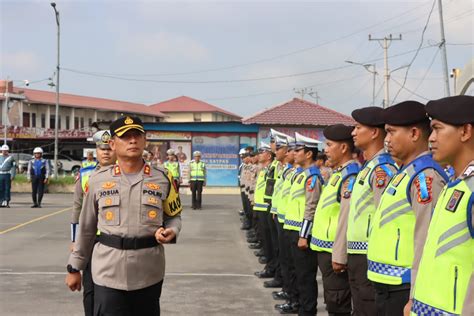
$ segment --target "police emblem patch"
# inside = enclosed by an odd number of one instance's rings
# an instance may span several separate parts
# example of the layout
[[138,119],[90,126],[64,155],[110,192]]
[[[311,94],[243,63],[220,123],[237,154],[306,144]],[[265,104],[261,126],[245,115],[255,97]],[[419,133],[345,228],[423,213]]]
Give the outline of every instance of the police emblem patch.
[[157,214],[158,213],[154,210],[149,210],[148,212],[148,216],[151,220],[152,219],[156,218]]
[[145,186],[152,190],[158,190],[160,189],[160,185],[153,183],[145,183]]
[[417,198],[418,202],[422,204],[426,204],[432,201],[432,182],[433,178],[431,177],[426,177],[422,172],[414,181],[414,183],[417,189]]
[[381,188],[385,186],[386,182],[387,176],[386,172],[380,167],[377,167],[375,171],[376,179],[376,184],[377,188]]
[[111,211],[107,211],[105,214],[105,219],[108,221],[110,221],[114,219],[114,213]]
[[128,125],[132,124],[134,123],[133,119],[132,119],[129,117],[127,117],[124,121],[125,124]]
[[110,133],[107,131],[106,131],[102,134],[101,138],[101,142],[105,144],[107,144],[109,142],[110,138]]
[[105,189],[110,189],[116,186],[116,183],[114,182],[106,182],[102,184],[102,188]]
[[401,173],[394,177],[392,183],[391,181],[391,185],[394,187],[397,187],[406,175],[405,173]]
[[340,176],[338,175],[336,176],[332,179],[331,184],[332,186],[336,186],[340,178]]
[[309,192],[315,191],[314,190],[313,178],[309,178],[306,183],[306,190]]
[[451,212],[455,212],[464,193],[463,191],[455,190],[454,190],[445,208],[449,211]]

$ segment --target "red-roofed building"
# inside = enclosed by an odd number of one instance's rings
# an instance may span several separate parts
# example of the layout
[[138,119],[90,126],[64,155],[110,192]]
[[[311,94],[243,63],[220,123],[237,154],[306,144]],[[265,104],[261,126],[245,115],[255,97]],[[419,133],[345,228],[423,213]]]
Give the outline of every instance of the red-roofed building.
[[271,128],[287,134],[292,135],[296,132],[321,141],[325,140],[322,132],[325,127],[334,124],[341,123],[347,125],[355,125],[354,120],[348,116],[315,103],[297,98],[295,98],[290,101],[264,110],[242,120],[243,124],[260,124],[258,139],[269,142],[269,133]]
[[206,122],[229,121],[240,121],[242,117],[218,107],[202,101],[185,96],[179,97],[151,105],[150,108],[161,112],[167,115],[165,122]]

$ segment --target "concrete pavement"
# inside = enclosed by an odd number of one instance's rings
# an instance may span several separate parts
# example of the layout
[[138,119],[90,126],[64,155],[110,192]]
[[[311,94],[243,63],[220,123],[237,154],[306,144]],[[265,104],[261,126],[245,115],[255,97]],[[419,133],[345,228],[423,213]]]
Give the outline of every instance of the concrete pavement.
[[[183,229],[176,245],[166,245],[166,274],[161,302],[163,315],[279,315],[272,306],[279,302],[271,299],[271,289],[263,288],[262,281],[253,276],[253,272],[262,269],[252,252],[247,246],[244,233],[239,229],[240,223],[237,211],[240,201],[240,195],[204,195],[204,209],[200,211],[191,210],[189,196],[184,195]],[[70,292],[64,284],[65,270],[68,255],[69,239],[70,208],[72,201],[72,194],[46,194],[41,209],[31,209],[31,198],[29,194],[14,194],[10,209],[0,208],[0,314],[5,315],[82,315],[82,293]],[[318,315],[327,315],[323,307],[320,275],[318,275],[320,292]]]

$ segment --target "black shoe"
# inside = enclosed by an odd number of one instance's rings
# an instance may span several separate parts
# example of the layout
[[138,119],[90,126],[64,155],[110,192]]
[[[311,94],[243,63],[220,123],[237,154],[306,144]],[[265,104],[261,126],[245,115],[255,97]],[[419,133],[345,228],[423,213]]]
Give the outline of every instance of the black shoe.
[[42,208],[41,204],[39,204],[38,203],[37,208]]
[[264,254],[263,249],[259,249],[261,250],[254,251],[254,255],[258,257],[264,256]]
[[240,216],[244,216],[245,214],[246,213],[242,210],[240,210],[239,213]]
[[243,230],[249,230],[251,228],[249,224],[243,223],[243,224],[240,229]]
[[265,270],[255,272],[254,275],[258,277],[259,278],[272,278],[274,277],[274,273],[268,272],[270,271],[263,269]]
[[264,287],[267,288],[281,288],[283,284],[281,283],[283,282],[273,279],[272,280],[266,281],[263,284]]
[[9,202],[7,202],[6,207],[9,208],[10,208]]
[[259,240],[255,237],[251,238],[247,238],[247,242],[250,243],[258,243]]
[[278,310],[282,309],[282,307],[286,304],[290,303],[288,302],[284,302],[286,303],[276,304],[275,303],[274,308]]
[[32,208],[38,208],[38,206],[39,205],[35,204],[30,207]]
[[284,304],[279,308],[278,309],[281,315],[282,314],[297,314],[299,310],[299,304],[297,303],[286,303],[288,304]]
[[267,257],[263,256],[261,256],[260,258],[259,256],[258,262],[261,264],[267,264],[268,262],[268,261]]
[[253,243],[255,244],[250,244],[248,247],[251,249],[261,249],[262,247],[261,243]]
[[251,234],[247,233],[246,236],[246,238],[255,238],[258,236],[254,233],[249,233]]
[[[272,294],[273,299],[278,300],[287,300],[289,299],[289,295],[285,291],[281,290],[283,291],[273,291]],[[281,303],[280,305],[282,305]]]

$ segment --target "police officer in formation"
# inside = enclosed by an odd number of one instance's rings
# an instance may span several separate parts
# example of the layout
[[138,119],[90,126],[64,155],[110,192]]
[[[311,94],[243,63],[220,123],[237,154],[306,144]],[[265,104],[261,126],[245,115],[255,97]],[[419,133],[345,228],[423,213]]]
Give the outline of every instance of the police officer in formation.
[[34,158],[31,159],[28,163],[27,173],[27,177],[28,181],[32,183],[32,196],[33,204],[30,208],[41,208],[41,204],[44,192],[44,188],[48,181],[50,173],[50,165],[48,161],[42,157],[43,153],[43,149],[40,147],[36,147],[33,151]]
[[173,149],[168,149],[167,153],[168,157],[168,161],[164,162],[163,166],[170,171],[173,176],[173,181],[178,191],[181,183],[181,176],[180,165],[178,161],[177,157]]
[[[246,200],[252,205],[257,224],[249,229],[247,236],[252,248],[262,247],[264,258],[276,259],[276,265],[269,265],[267,259],[265,268],[255,274],[260,278],[273,278],[270,285],[277,285],[277,269],[281,275],[281,290],[272,292],[273,299],[287,301],[274,307],[282,314],[316,315],[318,290],[316,279],[318,267],[322,274],[326,310],[333,315],[474,315],[474,149],[474,96],[456,96],[429,102],[426,106],[415,101],[405,101],[385,109],[374,107],[361,108],[352,112],[355,128],[338,124],[327,127],[323,132],[326,139],[325,150],[333,174],[325,182],[314,162],[318,155],[318,141],[295,133],[295,138],[272,130],[272,147],[262,142],[259,151],[258,176],[251,178],[250,160],[242,167],[241,180]],[[362,154],[365,162],[362,166],[352,158],[356,147]],[[450,181],[442,166],[453,166],[454,175]],[[273,220],[277,238],[272,238],[269,215]],[[255,187],[254,197],[249,194],[251,187]]]
[[[85,269],[92,257],[92,276],[94,284],[94,315],[146,315],[160,315],[160,298],[165,270],[164,243],[175,242],[181,228],[181,206],[178,195],[173,186],[171,173],[163,168],[150,166],[144,162],[142,155],[146,142],[142,121],[136,117],[123,117],[110,124],[111,139],[108,144],[117,156],[117,163],[97,170],[89,177],[88,191],[84,196],[76,241],[68,262],[67,269],[66,285],[73,291],[81,289],[81,276],[80,271]],[[97,229],[100,233],[97,237]]]
[[5,207],[10,208],[9,204],[11,197],[11,183],[15,177],[16,173],[16,162],[13,156],[9,156],[9,147],[7,144],[3,144],[0,149],[2,153],[0,157],[0,207]]
[[190,189],[192,193],[192,209],[202,209],[202,195],[203,187],[206,186],[206,179],[207,175],[206,170],[206,165],[201,159],[202,155],[200,151],[195,151],[193,154],[194,159],[190,163],[189,181],[190,185]]
[[[93,141],[96,145],[97,164],[89,164],[81,168],[75,182],[74,198],[71,222],[71,235],[72,249],[73,249],[77,234],[77,229],[83,202],[84,195],[89,191],[89,179],[98,169],[114,164],[116,160],[115,152],[112,151],[109,144],[110,136],[110,131],[106,130],[96,132],[93,136]],[[84,311],[86,316],[94,316],[94,288],[91,271],[91,265],[89,261],[83,271],[82,279],[83,291],[83,301]]]

